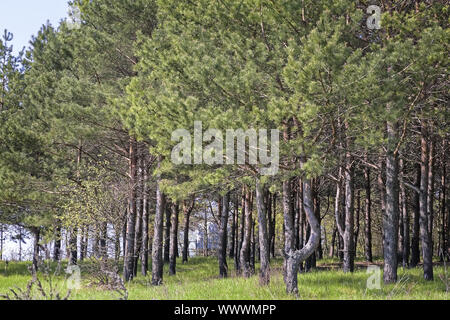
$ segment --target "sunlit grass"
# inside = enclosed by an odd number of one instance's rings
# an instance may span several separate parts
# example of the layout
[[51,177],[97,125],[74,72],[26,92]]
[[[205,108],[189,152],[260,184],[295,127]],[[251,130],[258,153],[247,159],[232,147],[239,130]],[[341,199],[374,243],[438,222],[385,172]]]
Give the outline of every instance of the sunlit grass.
[[[399,282],[395,284],[385,285],[381,282],[381,289],[368,290],[366,285],[369,275],[362,264],[358,264],[354,273],[342,273],[337,260],[327,259],[318,263],[319,268],[310,272],[299,274],[299,293],[298,297],[286,294],[281,269],[282,261],[278,259],[271,263],[272,274],[270,286],[260,286],[256,275],[248,279],[236,277],[233,265],[233,259],[228,261],[230,269],[230,277],[226,279],[219,279],[218,274],[218,267],[216,259],[212,257],[207,258],[199,257],[190,259],[189,263],[185,264],[178,263],[176,276],[169,276],[165,266],[164,285],[156,287],[151,285],[150,275],[146,277],[140,275],[127,285],[130,300],[179,300],[209,300],[220,299],[227,300],[298,299],[302,300],[319,299],[351,300],[368,299],[448,299],[445,285],[438,275],[444,275],[444,266],[438,266],[434,267],[435,281],[424,281],[422,268],[405,269],[399,268]],[[29,263],[23,262],[10,263],[6,269],[4,262],[0,262],[0,294],[7,293],[9,289],[14,287],[25,288],[30,278],[28,269]],[[97,299],[117,299],[121,296],[116,292],[106,290],[92,285],[92,280],[85,270],[89,262],[85,262],[81,267],[83,280],[81,289],[73,291],[70,298],[86,300]],[[61,296],[66,293],[64,272],[54,277],[55,285],[62,291]],[[41,274],[40,278],[46,287],[45,277]],[[56,265],[52,263],[51,268],[55,269]]]

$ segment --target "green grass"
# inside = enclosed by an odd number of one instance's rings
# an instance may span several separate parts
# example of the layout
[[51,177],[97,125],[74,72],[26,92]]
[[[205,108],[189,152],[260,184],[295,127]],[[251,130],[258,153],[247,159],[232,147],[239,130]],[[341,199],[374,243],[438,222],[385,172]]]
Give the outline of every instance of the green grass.
[[[285,299],[348,299],[352,300],[365,299],[439,299],[449,300],[445,285],[439,276],[445,273],[443,265],[434,267],[435,281],[424,281],[422,268],[409,269],[399,268],[399,280],[398,284],[384,285],[381,280],[381,289],[370,290],[366,289],[366,283],[369,275],[362,263],[357,264],[357,270],[351,274],[345,274],[340,270],[337,261],[329,259],[319,262],[318,269],[308,273],[299,274],[299,297],[286,294],[281,271],[282,260],[274,260],[271,265],[272,273],[270,285],[265,287],[259,285],[257,276],[246,279],[234,276],[233,260],[229,261],[231,272],[230,278],[224,279],[218,279],[218,264],[215,258],[209,258],[197,257],[192,259],[186,264],[179,263],[177,267],[177,275],[169,277],[167,273],[164,274],[164,285],[157,287],[150,285],[150,277],[139,276],[127,285],[129,299],[136,300],[175,300],[179,299],[194,300],[234,299],[238,300]],[[29,263],[25,262],[9,263],[7,270],[4,262],[0,262],[0,294],[5,294],[12,287],[26,288],[30,277],[28,269]],[[92,277],[85,271],[89,267],[89,262],[85,262],[81,267],[82,273],[82,288],[71,293],[70,299],[80,299],[84,300],[99,299],[119,299],[119,293],[106,290],[92,284]],[[54,277],[54,283],[60,290],[62,295],[66,294],[65,279],[65,274]],[[43,275],[39,275],[45,287],[48,286]]]

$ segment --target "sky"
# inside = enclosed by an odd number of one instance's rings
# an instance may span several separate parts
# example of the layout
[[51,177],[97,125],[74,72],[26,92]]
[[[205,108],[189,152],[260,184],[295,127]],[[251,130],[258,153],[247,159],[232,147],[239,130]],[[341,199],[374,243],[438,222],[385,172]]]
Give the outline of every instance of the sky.
[[3,36],[5,28],[14,35],[13,44],[15,54],[24,47],[28,47],[32,35],[36,35],[43,24],[46,24],[48,19],[53,26],[58,26],[60,20],[68,17],[68,0],[0,0],[0,36]]

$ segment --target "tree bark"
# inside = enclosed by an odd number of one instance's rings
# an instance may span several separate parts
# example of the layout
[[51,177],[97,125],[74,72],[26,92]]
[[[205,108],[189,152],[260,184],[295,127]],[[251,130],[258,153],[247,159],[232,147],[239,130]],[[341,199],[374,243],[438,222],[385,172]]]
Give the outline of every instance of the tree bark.
[[142,211],[142,248],[141,267],[141,271],[142,275],[146,276],[148,271],[149,249],[149,209],[148,192],[149,194],[148,185],[148,174],[147,161],[144,156],[142,165],[143,175],[143,180]]
[[171,217],[171,224],[170,237],[169,268],[169,275],[175,275],[176,273],[176,254],[178,243],[178,222],[179,210],[179,206],[176,202],[172,204]]
[[420,236],[422,247],[422,253],[424,273],[424,280],[433,280],[432,250],[431,245],[431,241],[429,233],[428,216],[428,207],[427,203],[428,199],[428,169],[429,156],[428,149],[427,132],[425,126],[422,126],[421,149],[421,168],[420,191],[419,205],[420,215]]
[[[372,230],[371,226],[372,222],[371,213],[371,189],[370,172],[370,168],[365,168],[364,172],[365,184],[365,257],[366,261],[371,262],[373,258],[372,255]],[[367,161],[367,154],[365,158]]]
[[428,226],[428,230],[432,255],[434,250],[433,249],[434,245],[433,240],[433,230],[434,208],[434,151],[434,142],[431,136],[429,144],[429,156],[428,171],[427,178],[428,176],[427,206]]
[[240,267],[242,271],[244,277],[250,277],[253,273],[251,268],[250,255],[251,238],[252,228],[252,213],[250,209],[250,192],[246,187],[245,193],[243,213],[244,211],[244,217],[243,226],[244,224],[243,233],[243,239],[241,248],[240,253]]
[[192,200],[192,201],[189,205],[186,200],[184,203],[183,207],[184,217],[184,227],[183,242],[182,263],[184,263],[188,262],[189,252],[189,234],[190,216],[194,206],[194,200]]
[[171,207],[168,203],[165,209],[165,215],[164,236],[164,251],[163,255],[164,259],[164,263],[169,263],[169,259],[170,253],[169,254],[170,248],[170,240],[171,220]]
[[400,187],[401,203],[401,207],[403,227],[403,232],[402,255],[402,263],[403,267],[407,267],[409,265],[410,247],[410,223],[409,214],[407,206],[407,199],[406,192],[404,184],[404,164],[403,159],[400,159]]
[[399,199],[398,178],[398,161],[396,153],[394,151],[394,146],[396,143],[396,130],[395,125],[388,121],[387,126],[388,144],[386,158],[386,187],[385,210],[383,213],[383,242],[384,264],[384,274],[383,272],[384,283],[393,283],[397,281],[398,253],[399,214],[398,199]]
[[[419,248],[420,234],[420,193],[414,191],[414,198],[413,203],[414,213],[413,232],[411,242],[411,256],[410,267],[416,267],[420,260],[420,252]],[[421,180],[421,168],[420,164],[416,164],[416,177],[415,186],[419,191]]]
[[222,204],[221,208],[222,210],[220,218],[219,233],[218,255],[219,269],[219,276],[222,278],[226,278],[228,275],[228,267],[226,259],[227,254],[227,229],[229,209],[230,195],[231,194],[227,193],[222,199]]
[[[165,197],[160,188],[160,176],[157,180],[156,195],[156,205],[154,227],[154,232],[152,250],[152,285],[161,285],[163,280],[163,267],[164,263],[162,249],[163,251],[163,226],[165,207]],[[158,165],[160,165],[160,159]]]
[[269,236],[267,228],[267,221],[266,216],[267,210],[266,205],[264,202],[264,187],[258,177],[256,180],[256,202],[258,217],[259,244],[260,252],[260,266],[259,281],[261,285],[268,285],[270,281],[270,263],[269,261],[270,257]]
[[285,248],[285,275],[284,279],[286,284],[286,289],[289,294],[298,294],[298,271],[300,263],[309,257],[316,249],[320,240],[320,227],[314,211],[313,204],[312,184],[310,179],[303,179],[303,199],[305,211],[309,224],[311,227],[311,234],[305,246],[299,250],[294,250],[293,224],[293,219],[292,208],[286,196],[290,194],[289,182],[283,182],[283,203],[285,222],[286,237]]
[[61,231],[61,222],[58,220],[56,223],[55,238],[53,256],[53,260],[55,261],[59,261],[61,258],[61,236],[62,238]]
[[[39,253],[40,230],[40,228],[36,227],[35,227],[31,229],[32,230],[34,237],[33,253],[32,264],[32,272],[34,275],[38,271]],[[21,239],[18,241],[22,241]]]

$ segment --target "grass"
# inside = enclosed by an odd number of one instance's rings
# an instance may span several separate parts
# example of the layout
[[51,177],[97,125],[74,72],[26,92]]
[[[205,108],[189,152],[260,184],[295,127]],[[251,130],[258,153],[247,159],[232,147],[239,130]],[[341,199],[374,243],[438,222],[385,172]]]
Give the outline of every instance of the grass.
[[[169,277],[167,273],[164,274],[164,284],[158,287],[152,286],[150,276],[145,277],[140,275],[127,285],[130,300],[213,300],[217,299],[230,300],[256,300],[313,299],[356,300],[365,299],[369,300],[384,299],[400,300],[417,299],[448,300],[445,283],[439,278],[445,273],[444,266],[435,266],[434,270],[435,276],[435,281],[424,281],[422,268],[415,268],[409,269],[399,268],[398,276],[399,280],[396,284],[384,285],[381,279],[381,288],[370,290],[366,288],[367,279],[370,275],[366,273],[366,265],[361,262],[357,263],[355,272],[351,274],[345,274],[339,268],[339,263],[335,260],[326,259],[318,263],[318,268],[312,272],[299,274],[298,278],[299,286],[299,297],[286,294],[281,270],[282,260],[276,260],[271,262],[271,284],[265,287],[259,285],[257,276],[246,279],[234,276],[233,260],[229,260],[231,275],[226,279],[219,279],[217,262],[215,258],[195,257],[186,264],[177,263],[177,275]],[[9,289],[14,287],[25,288],[31,277],[28,270],[30,262],[19,262],[9,263],[7,268],[4,262],[0,262],[0,294],[8,293]],[[80,265],[82,272],[82,288],[72,292],[70,299],[93,300],[106,300],[121,298],[117,292],[106,290],[92,284],[92,276],[86,272],[89,266],[89,262]],[[60,291],[62,296],[66,294],[65,277],[63,273],[53,278],[53,283]],[[40,276],[44,287],[49,287],[42,274]],[[55,269],[56,265],[52,264],[51,268]]]

